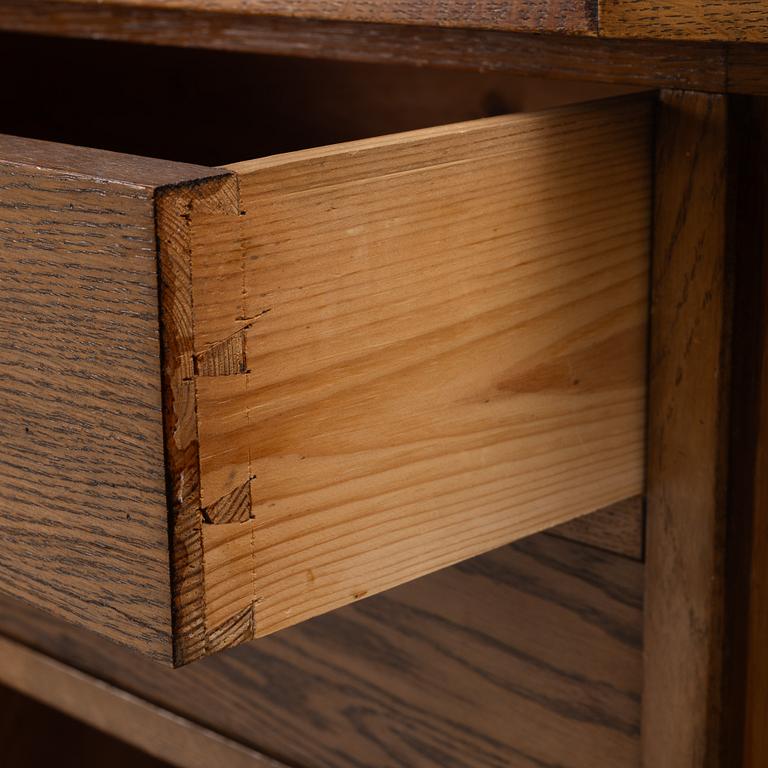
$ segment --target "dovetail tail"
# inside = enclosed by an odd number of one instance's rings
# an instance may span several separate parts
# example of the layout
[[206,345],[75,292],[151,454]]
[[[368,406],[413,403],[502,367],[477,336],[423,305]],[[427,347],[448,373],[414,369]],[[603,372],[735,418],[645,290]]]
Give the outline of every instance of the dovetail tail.
[[202,510],[203,517],[206,522],[213,524],[221,524],[247,521],[251,518],[250,482],[245,482],[241,486]]
[[220,625],[208,631],[206,638],[206,652],[211,653],[234,646],[241,642],[253,639],[253,611],[250,605],[239,611]]
[[241,329],[227,339],[212,345],[203,352],[195,356],[195,373],[199,376],[219,376],[241,374],[246,373],[245,346],[245,329]]

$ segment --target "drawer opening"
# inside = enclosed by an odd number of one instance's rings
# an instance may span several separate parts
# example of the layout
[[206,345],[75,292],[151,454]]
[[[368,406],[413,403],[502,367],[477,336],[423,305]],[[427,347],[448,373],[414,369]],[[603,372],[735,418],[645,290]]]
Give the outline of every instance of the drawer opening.
[[503,74],[241,54],[217,51],[167,48],[122,43],[48,38],[4,33],[0,37],[0,66],[13,76],[4,77],[0,133],[200,165],[214,166],[312,147],[508,113],[531,111],[634,92],[631,88],[590,83],[523,78]]
[[[521,538],[643,494],[646,362],[654,104],[650,97],[599,86],[518,79],[502,75],[11,36],[0,37],[0,62],[7,72],[0,132],[0,321],[9,354],[0,357],[0,422],[7,431],[0,455],[0,484],[13,489],[13,513],[0,523],[21,520],[24,536],[7,536],[5,554],[24,577],[11,580],[16,595],[176,665],[273,632]],[[47,542],[46,578],[26,555],[26,541]],[[79,550],[83,529],[93,537],[93,547]]]

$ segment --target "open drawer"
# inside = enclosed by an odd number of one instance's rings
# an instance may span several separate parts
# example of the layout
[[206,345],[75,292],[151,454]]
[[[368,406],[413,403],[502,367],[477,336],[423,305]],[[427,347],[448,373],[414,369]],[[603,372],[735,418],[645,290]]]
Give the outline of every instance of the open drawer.
[[249,160],[222,168],[200,167],[11,137],[0,138],[0,568],[4,590],[160,659],[181,664],[243,640],[262,635],[642,492],[647,301],[651,191],[651,98],[634,96],[530,113],[489,118]]

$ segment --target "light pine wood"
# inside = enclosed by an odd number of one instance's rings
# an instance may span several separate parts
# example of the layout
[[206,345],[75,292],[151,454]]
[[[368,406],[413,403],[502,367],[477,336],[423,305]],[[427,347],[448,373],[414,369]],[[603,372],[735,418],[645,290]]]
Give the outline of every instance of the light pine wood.
[[[439,3],[426,3],[421,0],[386,0],[375,2],[368,0],[347,0],[343,2],[323,0],[105,0],[99,0],[100,4],[138,8],[182,9],[199,13],[234,13],[248,15],[265,15],[336,21],[372,22],[399,24],[535,31],[557,31],[586,34],[594,32],[596,25],[596,0],[443,0]],[[72,0],[82,5],[84,0]]]
[[1,590],[160,659],[170,660],[172,639],[167,510],[162,429],[157,269],[155,246],[155,194],[160,187],[185,186],[192,178],[222,174],[208,169],[0,136],[0,538]]
[[[235,624],[240,640],[248,598],[254,608],[253,631],[260,636],[643,491],[645,341],[650,200],[650,100],[635,98],[528,115],[494,118],[231,165],[240,185],[239,233],[223,217],[205,216],[194,221],[191,233],[197,430],[200,446],[200,505],[208,509],[250,486],[250,516],[222,527],[203,522],[207,634]],[[235,339],[244,356],[229,373],[209,374],[199,364]]]
[[[413,768],[540,768],[636,768],[639,764],[639,723],[642,674],[642,565],[638,561],[542,534],[492,552],[282,632],[173,671],[151,662],[0,596],[0,632],[37,647],[64,662],[216,732],[224,733],[251,749],[281,757],[288,765],[339,768],[398,765]],[[202,739],[187,742],[184,730],[157,726],[136,734],[169,746],[178,743],[177,758],[194,760],[194,765],[232,766]],[[110,727],[127,729],[118,707]],[[0,653],[0,678],[7,657]],[[73,708],[83,704],[74,696]]]
[[644,499],[638,495],[610,506],[551,529],[552,534],[601,548],[640,560],[644,555]]
[[657,133],[656,186],[649,399],[649,462],[648,466],[645,655],[646,660],[643,702],[643,757],[646,768],[700,768],[719,765],[721,721],[727,457],[729,421],[729,286],[725,275],[728,113],[726,97],[667,91],[662,94]]
[[599,23],[601,37],[630,37],[659,38],[678,40],[701,40],[765,42],[768,38],[768,4],[763,0],[600,0]]

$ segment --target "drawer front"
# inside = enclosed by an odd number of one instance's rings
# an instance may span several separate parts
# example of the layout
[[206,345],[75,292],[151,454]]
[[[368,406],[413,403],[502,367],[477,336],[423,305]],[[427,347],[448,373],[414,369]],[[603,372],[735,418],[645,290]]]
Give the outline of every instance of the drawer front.
[[0,539],[2,590],[162,659],[169,659],[172,637],[167,513],[161,404],[154,191],[159,186],[195,179],[211,171],[0,136]]
[[[651,196],[650,99],[634,98],[453,125],[236,164],[221,172],[160,164],[138,182],[121,170],[118,187],[141,186],[157,239],[136,247],[145,256],[156,248],[161,306],[131,338],[147,345],[144,386],[118,376],[122,395],[155,397],[146,413],[154,435],[154,456],[137,451],[157,486],[145,516],[154,539],[139,543],[126,513],[129,491],[117,489],[105,504],[73,502],[74,516],[94,526],[93,547],[106,566],[86,584],[87,601],[99,604],[89,619],[87,605],[70,617],[96,627],[120,608],[110,597],[109,551],[100,549],[99,534],[126,541],[119,560],[137,580],[136,613],[149,593],[165,626],[176,664],[275,630],[642,492],[647,301]],[[112,466],[130,486],[135,468],[112,462],[104,447],[124,457],[123,444],[103,434],[79,433],[80,403],[73,403],[68,430],[92,445],[94,463],[84,468],[83,485],[66,490],[78,498],[89,479],[98,496],[99,473]],[[25,547],[39,548],[43,527],[32,525],[31,538],[6,552],[9,572],[17,562],[42,579],[50,578],[45,565],[24,560]],[[59,596],[74,583],[62,561],[46,589]],[[67,236],[52,245],[64,264],[81,268]],[[161,498],[160,432],[163,428],[170,518]],[[111,634],[139,646],[128,620]],[[122,323],[100,307],[109,335]],[[2,489],[12,484],[5,459],[0,467]],[[39,241],[44,226],[37,220],[27,235]],[[158,565],[150,578],[142,558],[151,555]],[[163,382],[164,420],[159,415],[160,389],[150,377]],[[109,252],[105,270],[126,261]],[[144,290],[154,288],[150,258]],[[35,466],[25,466],[25,483],[36,478]],[[21,331],[21,322],[9,318],[8,332]],[[2,362],[13,368],[18,361],[8,352]],[[4,507],[0,529],[12,524]],[[87,311],[74,325],[91,323]],[[37,508],[30,496],[27,517]]]

